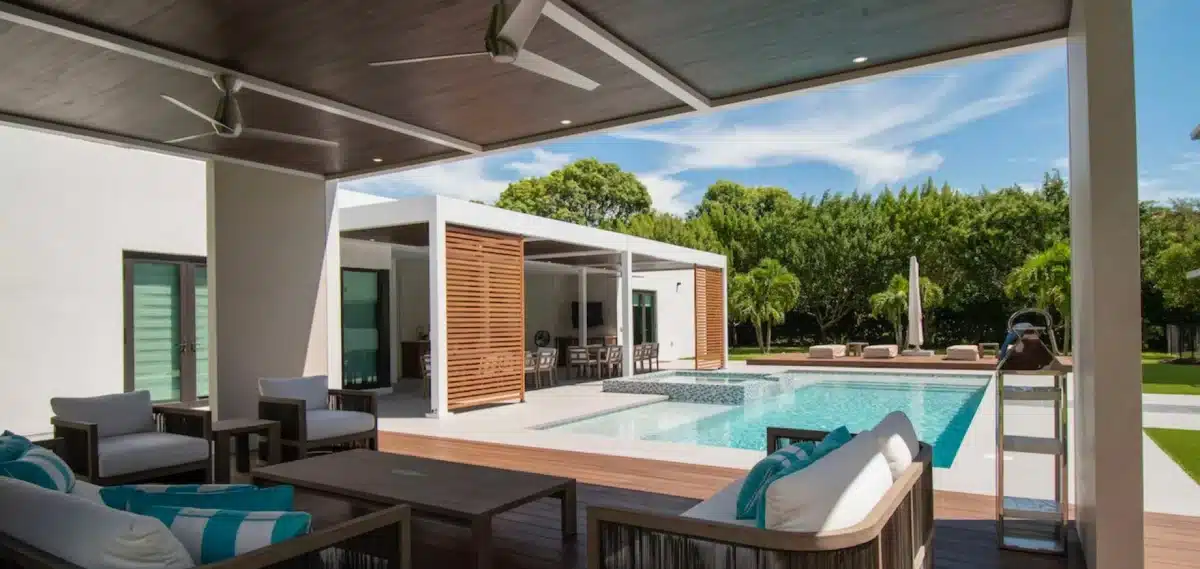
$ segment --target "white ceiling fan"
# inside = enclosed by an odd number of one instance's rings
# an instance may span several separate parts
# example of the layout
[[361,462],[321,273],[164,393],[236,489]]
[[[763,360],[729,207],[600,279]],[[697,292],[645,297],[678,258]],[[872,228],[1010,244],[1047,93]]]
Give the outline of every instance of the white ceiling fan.
[[599,84],[583,75],[522,48],[541,15],[547,0],[521,0],[512,11],[508,11],[503,0],[499,0],[493,7],[485,41],[485,51],[439,55],[415,58],[372,62],[368,65],[379,67],[469,57],[488,56],[496,63],[509,64],[588,91],[594,90]]
[[258,128],[246,127],[236,97],[242,85],[235,79],[226,75],[213,76],[213,82],[223,94],[212,117],[166,94],[160,95],[163,99],[204,120],[212,127],[212,131],[164,141],[172,144],[212,136],[227,138],[237,138],[242,137],[327,147],[338,147],[337,142]]

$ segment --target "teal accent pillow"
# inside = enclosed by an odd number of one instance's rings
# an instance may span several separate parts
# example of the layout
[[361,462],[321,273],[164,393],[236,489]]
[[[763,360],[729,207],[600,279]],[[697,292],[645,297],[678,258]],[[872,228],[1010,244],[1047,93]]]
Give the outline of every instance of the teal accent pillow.
[[63,492],[70,492],[75,486],[76,478],[73,472],[65,462],[52,451],[36,445],[31,445],[21,456],[13,460],[0,462],[0,476],[12,478],[37,485],[48,489]]
[[215,563],[265,547],[307,534],[311,531],[312,520],[311,515],[305,512],[256,512],[151,506],[144,514],[158,519],[164,523],[182,544],[197,564]]
[[255,485],[245,484],[142,484],[105,487],[99,490],[100,497],[107,506],[122,510],[129,510],[129,503],[133,495],[138,492],[151,493],[179,493],[183,494],[236,492],[257,489]]
[[265,488],[258,488],[249,490],[225,492],[167,493],[151,493],[138,490],[131,495],[128,504],[128,510],[135,513],[144,514],[152,507],[160,506],[220,510],[231,510],[261,512],[270,511],[292,511],[294,492],[292,487],[284,485]]
[[15,434],[10,431],[5,431],[0,437],[0,463],[7,462],[18,459],[28,451],[33,445],[29,439]]
[[767,489],[771,483],[796,472],[806,467],[844,445],[854,437],[846,427],[842,426],[830,432],[819,442],[814,445],[807,461],[797,467],[779,471],[762,484],[761,497],[755,502],[756,509],[753,515],[743,519],[755,518],[757,528],[765,529],[765,506]]
[[767,486],[783,471],[791,472],[802,468],[811,462],[811,458],[816,442],[804,441],[780,449],[761,460],[751,469],[739,491],[736,504],[736,519],[751,519],[755,517],[759,502],[764,497]]

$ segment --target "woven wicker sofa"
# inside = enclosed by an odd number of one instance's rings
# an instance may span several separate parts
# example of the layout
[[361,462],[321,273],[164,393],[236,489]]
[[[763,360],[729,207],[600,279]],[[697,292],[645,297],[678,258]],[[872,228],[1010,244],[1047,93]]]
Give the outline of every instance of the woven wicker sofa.
[[[592,507],[588,508],[588,568],[598,569],[927,569],[932,567],[933,504],[932,447],[921,442],[913,461],[863,521],[843,530],[815,533],[768,530],[709,520],[630,509]],[[769,427],[767,434],[767,452],[772,452],[791,442],[822,439],[826,432]]]

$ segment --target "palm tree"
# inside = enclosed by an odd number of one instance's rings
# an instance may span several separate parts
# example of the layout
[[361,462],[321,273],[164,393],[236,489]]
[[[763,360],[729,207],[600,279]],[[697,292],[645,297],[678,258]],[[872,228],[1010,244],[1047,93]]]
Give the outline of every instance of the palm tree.
[[[871,296],[869,300],[873,316],[885,319],[893,324],[897,345],[901,346],[905,345],[904,332],[904,325],[907,319],[908,305],[908,292],[909,282],[906,277],[900,274],[894,274],[887,289]],[[942,304],[945,297],[943,289],[927,277],[920,277],[922,308],[927,309],[934,308]]]
[[729,294],[730,311],[735,319],[750,323],[755,327],[757,341],[760,351],[769,353],[771,337],[771,326],[783,322],[787,312],[793,309],[799,301],[800,285],[798,278],[787,270],[775,259],[764,259],[752,271],[734,276]]
[[1071,345],[1071,281],[1070,260],[1071,252],[1069,242],[1064,240],[1057,243],[1046,250],[1030,256],[1023,265],[1013,270],[1006,282],[1005,291],[1011,298],[1032,301],[1036,307],[1046,310],[1053,308],[1061,317],[1064,328],[1064,336],[1063,349],[1069,352]]

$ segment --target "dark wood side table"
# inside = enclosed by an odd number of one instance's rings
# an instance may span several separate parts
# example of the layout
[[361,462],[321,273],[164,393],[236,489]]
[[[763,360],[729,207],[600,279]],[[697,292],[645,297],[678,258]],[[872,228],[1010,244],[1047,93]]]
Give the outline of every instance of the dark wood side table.
[[866,342],[848,342],[847,345],[847,356],[861,356],[865,347],[866,347],[870,344]]
[[241,474],[250,471],[250,452],[249,435],[256,434],[266,437],[269,449],[267,460],[268,465],[278,464],[281,459],[281,435],[279,422],[270,420],[252,419],[230,419],[212,422],[212,432],[214,464],[213,482],[217,484],[228,484],[230,480],[230,466],[229,462],[231,437],[235,445],[236,468]]

